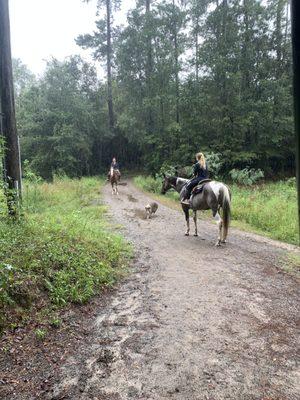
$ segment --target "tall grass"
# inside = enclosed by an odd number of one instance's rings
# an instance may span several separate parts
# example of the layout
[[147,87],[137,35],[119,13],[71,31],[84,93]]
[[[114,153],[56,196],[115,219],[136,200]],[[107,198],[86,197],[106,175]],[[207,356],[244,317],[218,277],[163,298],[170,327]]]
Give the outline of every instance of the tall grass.
[[129,247],[119,235],[112,234],[106,218],[106,208],[101,203],[99,195],[99,189],[104,182],[93,178],[86,178],[79,180],[72,180],[66,178],[57,180],[52,184],[45,183],[24,185],[24,199],[23,203],[24,215],[18,223],[9,221],[4,215],[0,219],[0,313],[3,327],[9,323],[13,324],[23,318],[27,318],[30,310],[38,307],[42,303],[49,307],[59,307],[71,302],[80,303],[86,302],[104,286],[111,286],[124,270],[130,251]]
[[[294,244],[299,244],[299,238],[297,216],[297,199],[295,182],[291,181],[281,181],[274,183],[268,183],[248,187],[239,186],[235,184],[230,184],[232,195],[232,216],[233,224],[237,226],[250,229],[255,230],[272,238]],[[159,195],[161,190],[162,182],[149,177],[138,176],[134,180],[135,184],[143,190]],[[171,191],[166,195],[173,200],[180,199],[177,193]]]
[[240,187],[236,185],[231,185],[231,189],[233,194],[232,207],[232,216],[234,220],[245,222],[252,227],[257,228],[262,232],[273,238],[294,244],[299,244],[299,237],[297,215],[297,197],[295,184],[283,181],[279,181],[250,187]]

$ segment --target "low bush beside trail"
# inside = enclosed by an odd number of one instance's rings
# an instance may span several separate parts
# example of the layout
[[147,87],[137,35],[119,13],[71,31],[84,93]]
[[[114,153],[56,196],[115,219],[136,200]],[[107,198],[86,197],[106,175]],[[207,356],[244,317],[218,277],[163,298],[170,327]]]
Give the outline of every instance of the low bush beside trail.
[[[296,184],[294,179],[284,181],[263,183],[258,185],[244,186],[236,184],[229,184],[232,195],[232,219],[233,225],[245,229],[253,230],[270,237],[279,240],[294,244],[298,244],[297,199],[296,188]],[[139,188],[159,196],[162,184],[162,179],[155,179],[151,177],[147,177],[137,176],[134,181]],[[173,200],[179,200],[179,195],[172,190],[167,193],[167,197]]]
[[0,220],[0,330],[27,321],[41,310],[46,314],[45,310],[52,310],[70,303],[84,303],[103,288],[114,284],[118,277],[124,273],[130,254],[130,248],[122,238],[116,234],[112,234],[106,216],[106,207],[102,205],[99,196],[99,188],[104,182],[94,178],[87,178],[76,180],[61,178],[52,183],[24,184],[23,215],[18,222],[12,222],[2,213]]

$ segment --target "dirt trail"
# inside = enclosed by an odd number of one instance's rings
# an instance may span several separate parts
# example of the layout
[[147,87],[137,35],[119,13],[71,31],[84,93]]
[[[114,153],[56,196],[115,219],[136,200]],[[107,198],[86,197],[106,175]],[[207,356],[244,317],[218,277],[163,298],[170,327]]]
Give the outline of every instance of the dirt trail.
[[207,400],[295,400],[300,398],[300,372],[297,368],[297,288],[297,280],[279,271],[276,265],[286,246],[281,246],[253,235],[235,231],[229,236],[229,243],[224,247],[214,248],[217,230],[216,225],[206,221],[199,222],[200,237],[184,237],[185,224],[183,215],[160,204],[156,216],[150,220],[145,219],[143,209],[150,199],[130,184],[120,187],[120,195],[112,197],[108,184],[104,190],[104,200],[109,204],[112,217],[116,223],[123,226],[122,233],[133,242],[136,252],[134,272],[117,290],[112,303],[100,311],[96,321],[91,321],[91,328],[94,332],[91,342],[79,348],[77,356],[69,360],[61,369],[61,380],[47,399],[142,400],[146,399]]

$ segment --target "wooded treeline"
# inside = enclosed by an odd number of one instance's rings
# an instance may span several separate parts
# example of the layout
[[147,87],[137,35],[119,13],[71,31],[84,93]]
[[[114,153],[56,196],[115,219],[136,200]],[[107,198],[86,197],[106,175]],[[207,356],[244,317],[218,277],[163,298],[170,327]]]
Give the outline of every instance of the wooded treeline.
[[105,79],[98,80],[95,68],[76,56],[61,62],[54,59],[48,62],[45,74],[37,81],[20,62],[15,64],[17,91],[18,130],[22,137],[22,157],[29,160],[33,168],[45,178],[50,178],[54,172],[61,171],[71,176],[78,176],[98,173],[106,169],[112,156],[116,155],[123,168],[142,168],[150,172],[157,171],[163,163],[182,165],[190,164],[196,151],[220,153],[224,172],[234,168],[254,167],[263,169],[266,175],[291,174],[294,168],[294,148],[291,64],[290,13],[288,0],[192,0],[188,1],[166,0],[139,0],[133,10],[128,13],[127,26],[115,27],[113,15],[121,2],[112,0],[102,0],[98,2],[99,14],[93,33],[76,38],[78,46],[91,49],[95,60],[106,69]]

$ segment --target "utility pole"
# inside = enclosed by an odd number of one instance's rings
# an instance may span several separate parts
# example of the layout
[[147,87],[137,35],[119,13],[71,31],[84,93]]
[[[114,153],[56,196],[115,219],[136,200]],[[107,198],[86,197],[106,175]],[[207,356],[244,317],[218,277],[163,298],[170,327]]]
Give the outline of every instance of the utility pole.
[[10,35],[10,25],[8,0],[0,0],[0,108],[2,120],[2,132],[4,140],[4,164],[7,190],[6,190],[8,209],[10,215],[16,215],[18,207],[18,203],[21,196],[21,175],[20,158],[19,143],[16,126],[13,80]]
[[291,6],[292,34],[293,59],[294,79],[294,106],[295,124],[296,146],[296,171],[297,179],[298,201],[298,219],[299,233],[300,231],[300,159],[299,161],[300,153],[300,138],[299,140],[300,132],[300,4],[299,0],[292,0]]
[[147,133],[153,133],[153,127],[154,123],[153,118],[152,106],[151,102],[152,98],[152,85],[153,65],[152,42],[152,27],[149,25],[152,23],[151,18],[151,0],[146,0],[146,20],[145,25],[147,33],[146,39],[147,41],[147,59],[145,68],[146,80],[146,95],[150,101],[148,105],[147,128]]

